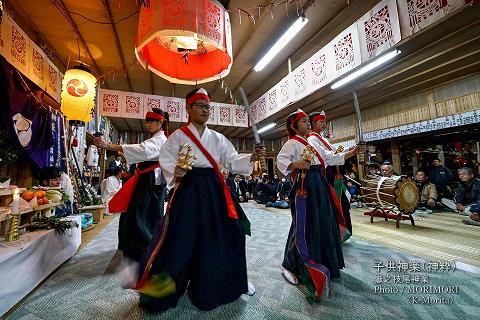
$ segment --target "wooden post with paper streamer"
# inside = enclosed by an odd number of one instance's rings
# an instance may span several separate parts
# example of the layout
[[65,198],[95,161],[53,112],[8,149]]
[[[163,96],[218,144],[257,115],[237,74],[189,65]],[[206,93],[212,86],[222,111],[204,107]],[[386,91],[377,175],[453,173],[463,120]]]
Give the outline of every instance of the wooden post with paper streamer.
[[260,138],[256,124],[253,120],[253,119],[249,103],[248,102],[246,95],[242,87],[239,88],[239,89],[243,103],[247,112],[249,119],[251,119],[251,127],[254,135],[255,143],[255,149],[258,154],[258,157],[260,165],[260,169],[263,173],[267,171],[266,160],[264,155],[261,151],[264,149],[264,145],[261,143]]

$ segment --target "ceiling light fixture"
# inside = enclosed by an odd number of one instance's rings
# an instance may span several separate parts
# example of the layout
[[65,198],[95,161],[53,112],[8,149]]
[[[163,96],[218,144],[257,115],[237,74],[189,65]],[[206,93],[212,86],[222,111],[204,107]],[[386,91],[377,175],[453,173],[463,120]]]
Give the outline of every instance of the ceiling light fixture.
[[254,70],[257,72],[261,71],[280,51],[306,24],[309,20],[304,16],[300,16],[281,37],[268,51],[259,62],[255,65]]
[[259,129],[258,132],[259,134],[267,131],[275,127],[276,125],[276,123],[271,123]]
[[402,52],[396,49],[395,50],[387,53],[377,58],[373,61],[369,63],[350,74],[344,78],[334,83],[331,87],[331,89],[336,89],[348,83],[349,83],[365,74],[383,64],[392,59],[396,56]]

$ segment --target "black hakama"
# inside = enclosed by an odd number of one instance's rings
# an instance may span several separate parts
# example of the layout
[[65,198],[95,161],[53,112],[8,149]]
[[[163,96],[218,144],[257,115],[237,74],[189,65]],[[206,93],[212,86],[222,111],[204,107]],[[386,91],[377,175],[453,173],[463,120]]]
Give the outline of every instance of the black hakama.
[[[304,228],[305,239],[309,257],[318,264],[325,266],[329,270],[331,279],[340,277],[340,269],[345,267],[341,243],[341,236],[338,219],[338,213],[327,181],[323,173],[320,165],[313,165],[307,172],[304,181],[304,188],[306,192],[306,202],[305,219],[297,219],[296,214],[295,194],[300,185],[298,176],[289,196],[291,205],[292,221],[285,249],[284,258],[282,265],[284,268],[297,275],[303,283],[309,287],[309,284],[305,282],[304,272],[305,268],[304,263],[299,254],[299,246],[302,246],[301,239],[296,238],[297,232],[297,228]],[[299,220],[305,221],[303,226],[296,225]]]
[[[148,246],[154,235],[156,225],[160,220],[164,214],[165,192],[166,182],[162,175],[162,185],[155,185],[155,172],[152,170],[140,175],[128,205],[128,210],[120,215],[118,236],[119,240],[118,249],[123,251],[123,256],[138,262],[145,254]],[[138,163],[138,169],[141,171],[154,165],[159,162],[149,161]]]
[[161,298],[154,298],[150,295],[140,293],[140,305],[147,310],[153,312],[160,312],[176,306],[179,299],[186,291],[193,305],[202,310],[210,310],[222,305],[235,301],[242,294],[248,291],[246,266],[245,243],[245,236],[240,220],[229,218],[223,189],[219,183],[217,176],[212,168],[193,168],[184,176],[173,197],[170,209],[157,227],[155,236],[149,247],[147,256],[141,264],[139,279],[144,278],[143,274],[148,261],[158,243],[159,253],[155,256],[148,276],[148,280],[157,275],[166,275],[175,282],[175,291]]

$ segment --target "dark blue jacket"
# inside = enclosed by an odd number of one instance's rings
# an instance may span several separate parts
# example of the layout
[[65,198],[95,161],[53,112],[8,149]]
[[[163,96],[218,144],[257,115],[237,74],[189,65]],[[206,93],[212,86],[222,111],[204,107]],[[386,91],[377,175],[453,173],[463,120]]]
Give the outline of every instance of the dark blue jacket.
[[461,204],[465,206],[475,204],[480,205],[480,179],[474,178],[468,183],[460,182],[454,192],[454,199],[456,204]]
[[428,174],[429,180],[437,186],[437,189],[444,189],[453,178],[452,172],[449,169],[442,165],[436,167],[434,166],[431,167]]

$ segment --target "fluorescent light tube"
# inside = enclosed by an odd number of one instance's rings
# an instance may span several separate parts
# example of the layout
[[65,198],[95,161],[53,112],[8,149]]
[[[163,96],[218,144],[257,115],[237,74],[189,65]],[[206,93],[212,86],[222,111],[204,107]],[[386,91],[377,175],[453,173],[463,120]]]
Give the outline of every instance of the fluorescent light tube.
[[306,24],[309,20],[305,17],[299,17],[281,37],[268,51],[259,62],[255,65],[254,70],[257,72],[261,71],[280,51]]
[[331,89],[336,89],[358,78],[381,65],[392,59],[396,56],[402,52],[399,50],[395,50],[382,55],[371,62],[360,68],[344,78],[334,83],[331,87]]
[[276,123],[271,123],[259,129],[258,132],[259,134],[267,131],[275,127],[276,125]]

